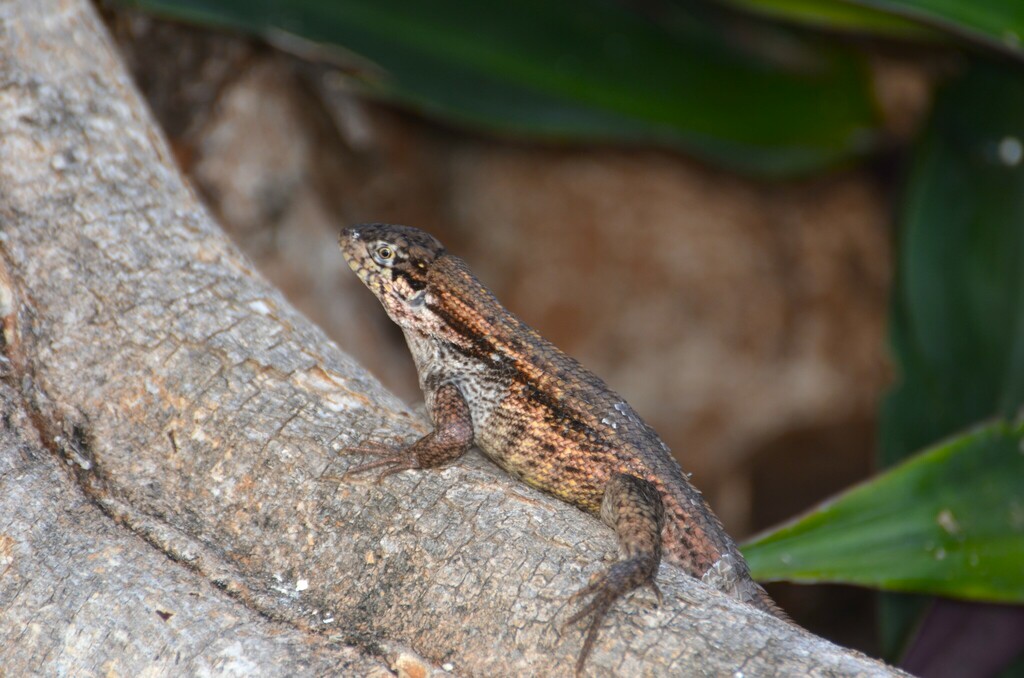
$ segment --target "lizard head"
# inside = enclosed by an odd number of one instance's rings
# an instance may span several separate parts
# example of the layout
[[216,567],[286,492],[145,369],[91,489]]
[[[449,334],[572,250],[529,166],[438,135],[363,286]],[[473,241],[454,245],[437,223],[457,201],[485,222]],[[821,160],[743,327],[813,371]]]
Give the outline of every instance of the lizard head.
[[428,292],[428,276],[432,263],[446,252],[442,244],[431,235],[412,227],[382,224],[361,224],[342,230],[339,239],[339,245],[348,264],[361,280],[380,300],[391,318],[400,326],[407,327],[416,325],[424,311]]

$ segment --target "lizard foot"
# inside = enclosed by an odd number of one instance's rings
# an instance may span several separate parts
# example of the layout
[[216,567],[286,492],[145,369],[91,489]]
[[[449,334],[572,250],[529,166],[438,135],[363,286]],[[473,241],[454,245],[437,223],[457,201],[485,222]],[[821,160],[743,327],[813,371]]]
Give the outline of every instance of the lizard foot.
[[404,448],[395,448],[380,444],[375,444],[366,446],[351,448],[343,451],[350,454],[371,455],[383,457],[374,461],[365,463],[350,468],[340,477],[343,482],[353,476],[376,469],[384,468],[376,478],[376,482],[380,483],[382,479],[392,474],[407,470],[421,468],[416,456],[412,451],[412,446]]
[[468,405],[457,388],[450,383],[438,389],[434,396],[431,414],[434,424],[434,430],[412,443],[393,446],[376,443],[346,450],[349,454],[360,454],[377,456],[382,458],[350,468],[342,476],[343,481],[354,475],[377,469],[383,469],[376,479],[378,483],[387,476],[406,470],[437,467],[455,460],[467,451],[473,442],[474,431]]
[[583,668],[596,640],[601,623],[614,602],[636,588],[647,585],[653,589],[660,605],[662,601],[662,594],[655,581],[658,563],[657,559],[647,556],[640,556],[617,562],[605,573],[574,594],[571,600],[592,596],[591,600],[580,609],[563,625],[562,630],[588,617],[591,618],[583,646],[574,670],[577,676],[582,675]]

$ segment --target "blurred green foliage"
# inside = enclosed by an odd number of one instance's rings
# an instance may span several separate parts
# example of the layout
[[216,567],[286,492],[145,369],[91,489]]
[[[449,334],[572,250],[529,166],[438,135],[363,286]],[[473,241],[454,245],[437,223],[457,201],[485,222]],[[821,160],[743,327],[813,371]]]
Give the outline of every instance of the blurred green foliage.
[[250,31],[279,40],[284,32],[315,43],[322,53],[344,61],[366,92],[447,120],[496,132],[556,140],[659,144],[683,149],[708,160],[747,172],[775,175],[810,171],[872,149],[877,123],[863,61],[854,53],[782,35],[766,36],[769,48],[753,51],[749,33],[741,44],[722,26],[703,17],[674,11],[672,20],[657,24],[609,0],[507,0],[500,2],[377,0],[263,0],[137,0],[127,3],[169,16]]
[[[1024,4],[1018,0],[848,0],[851,4],[867,8],[871,8],[909,19],[984,45],[988,47],[1012,54],[1019,58],[1024,55]],[[828,0],[828,4],[837,4],[847,2],[846,0]]]
[[1024,57],[1024,4],[1018,0],[726,0],[739,7],[786,20],[834,30],[858,32],[887,37],[921,40],[934,40],[943,32],[1019,57]]
[[884,465],[894,464],[937,440],[994,417],[1013,421],[1024,402],[1024,81],[1024,70],[977,62],[939,94],[929,126],[917,147],[903,204],[890,332],[901,379],[882,407],[881,455]]
[[[939,94],[931,122],[917,148],[903,207],[898,264],[891,314],[890,335],[901,379],[881,409],[880,454],[883,467],[894,464],[932,443],[987,419],[1020,420],[1024,394],[1024,171],[1020,150],[1024,141],[1024,80],[1021,69],[976,60],[958,79]],[[887,656],[896,656],[917,624],[927,601],[911,597],[884,596],[881,602],[881,641]],[[1004,501],[1015,507],[1024,493],[1024,477],[1016,474]],[[959,481],[983,499],[982,480],[967,474]],[[1018,534],[1012,546],[1024,549]]]
[[939,34],[915,22],[890,13],[871,9],[869,5],[860,5],[842,0],[728,0],[729,3],[746,10],[772,17],[824,29],[868,33],[881,36],[908,39],[938,39]]
[[[1024,76],[1014,68],[977,62],[940,93],[929,125],[917,149],[904,201],[890,331],[900,381],[882,406],[880,450],[883,465],[896,464],[941,439],[958,436],[825,505],[809,515],[750,543],[745,549],[755,574],[770,579],[856,583],[894,591],[909,591],[1005,602],[1024,602],[1024,443],[1020,413],[1024,400],[1024,98]],[[982,430],[958,435],[982,422],[994,421]]]

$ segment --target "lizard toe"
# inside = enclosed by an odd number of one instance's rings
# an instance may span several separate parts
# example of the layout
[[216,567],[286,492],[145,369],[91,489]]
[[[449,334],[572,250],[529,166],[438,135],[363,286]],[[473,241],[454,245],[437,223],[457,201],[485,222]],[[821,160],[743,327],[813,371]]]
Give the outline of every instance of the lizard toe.
[[572,596],[572,600],[593,596],[588,602],[569,618],[563,626],[563,630],[590,616],[590,621],[576,667],[576,674],[580,675],[596,641],[600,626],[612,605],[620,598],[637,588],[647,585],[653,587],[660,601],[661,594],[654,580],[657,571],[658,561],[653,556],[640,556],[617,562],[602,576],[583,587]]
[[406,470],[420,468],[416,457],[403,451],[390,456],[350,468],[341,476],[345,481],[353,476],[377,469],[383,469],[376,478],[377,483],[381,482],[386,476]]

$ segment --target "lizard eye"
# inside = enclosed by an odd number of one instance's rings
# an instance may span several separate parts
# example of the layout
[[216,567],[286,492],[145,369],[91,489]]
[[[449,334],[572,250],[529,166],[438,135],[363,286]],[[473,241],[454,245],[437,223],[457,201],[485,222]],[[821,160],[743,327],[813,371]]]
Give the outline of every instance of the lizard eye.
[[383,265],[388,265],[395,259],[395,249],[391,246],[387,244],[378,244],[374,250],[372,256],[377,263]]

